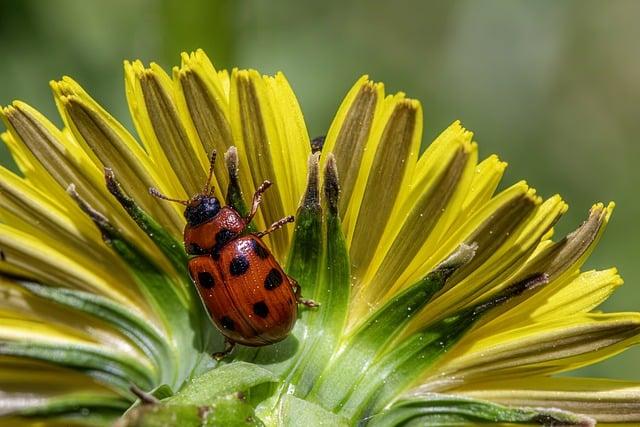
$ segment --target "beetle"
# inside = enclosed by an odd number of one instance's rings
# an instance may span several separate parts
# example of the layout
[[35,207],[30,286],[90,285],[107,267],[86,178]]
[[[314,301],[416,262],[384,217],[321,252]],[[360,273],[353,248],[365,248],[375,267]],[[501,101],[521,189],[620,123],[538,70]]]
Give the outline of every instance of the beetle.
[[214,195],[211,183],[216,154],[213,150],[211,157],[208,177],[202,192],[194,195],[188,200],[180,200],[167,197],[154,188],[149,189],[150,194],[161,199],[182,204],[185,208],[184,247],[189,257],[188,270],[213,323],[225,338],[224,350],[213,355],[218,360],[230,353],[237,344],[254,347],[273,344],[286,338],[297,320],[297,303],[310,307],[317,307],[319,303],[302,298],[300,287],[296,280],[286,274],[261,238],[294,221],[294,216],[288,216],[275,222],[263,232],[249,233],[247,229],[258,210],[263,194],[271,185],[270,181],[265,180],[254,193],[250,212],[244,217],[231,206],[222,206]]

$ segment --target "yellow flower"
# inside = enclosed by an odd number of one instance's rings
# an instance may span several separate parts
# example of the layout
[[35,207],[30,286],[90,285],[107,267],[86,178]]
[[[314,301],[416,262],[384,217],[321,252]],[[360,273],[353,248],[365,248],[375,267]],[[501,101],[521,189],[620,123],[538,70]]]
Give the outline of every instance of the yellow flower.
[[[554,376],[614,355],[639,342],[640,314],[594,311],[622,282],[616,270],[580,271],[610,218],[614,205],[595,205],[582,225],[562,239],[552,240],[553,227],[568,207],[558,195],[543,201],[524,181],[496,193],[506,164],[493,155],[479,162],[473,135],[456,121],[421,153],[422,115],[420,104],[401,93],[386,96],[383,85],[362,77],[347,94],[323,142],[311,144],[297,100],[284,75],[262,76],[254,70],[217,71],[202,51],[184,55],[171,76],[155,64],[125,63],[126,96],[139,141],[68,76],[51,84],[64,125],[61,130],[34,109],[18,100],[1,111],[7,130],[2,136],[22,174],[0,168],[0,284],[3,296],[0,311],[0,413],[8,424],[109,425],[119,418],[119,425],[229,425],[243,421],[251,425],[373,425],[458,424],[467,422],[589,424],[596,422],[640,422],[640,389],[635,383]],[[215,165],[215,196],[242,211],[247,197],[267,178],[273,182],[253,226],[258,229],[297,211],[296,225],[264,238],[278,259],[301,284],[305,295],[322,303],[318,310],[302,310],[292,335],[278,344],[254,349],[241,347],[218,364],[210,355],[222,347],[221,335],[214,329],[187,274],[181,234],[185,223],[179,205],[159,201],[147,193],[151,186],[173,197],[186,199],[202,189],[213,150],[227,155]]]

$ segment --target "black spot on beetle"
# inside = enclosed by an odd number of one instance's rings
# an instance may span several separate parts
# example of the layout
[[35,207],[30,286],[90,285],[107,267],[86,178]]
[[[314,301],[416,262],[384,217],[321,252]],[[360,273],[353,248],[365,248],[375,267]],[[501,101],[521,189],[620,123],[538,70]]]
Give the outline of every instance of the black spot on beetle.
[[267,317],[269,313],[269,309],[265,301],[258,301],[260,302],[256,302],[253,306],[253,312],[258,316],[262,318],[266,318]]
[[236,235],[237,234],[232,231],[228,229],[224,228],[219,231],[216,234],[215,238],[216,242],[216,246],[221,247],[228,242],[233,239]]
[[227,330],[234,331],[235,329],[235,322],[228,316],[223,316],[220,318],[220,322],[223,328]]
[[1,261],[5,261],[6,259],[6,257],[3,251],[1,249],[0,251],[0,259]]
[[259,258],[264,259],[268,259],[269,255],[268,251],[260,244],[255,240],[251,241],[253,251]]
[[208,272],[198,272],[198,282],[203,288],[210,289],[215,285],[215,281],[212,275]]
[[231,260],[229,268],[231,275],[235,276],[239,276],[245,273],[249,268],[249,260],[243,255],[237,255]]
[[194,243],[191,243],[185,246],[185,248],[187,254],[192,255],[203,255],[207,253],[207,251],[202,248],[198,245]]
[[228,229],[224,228],[216,233],[215,238],[215,244],[211,250],[211,254],[215,260],[219,259],[221,250],[227,243],[235,238],[236,234],[232,231]]
[[272,268],[269,272],[264,282],[264,286],[267,290],[271,290],[275,289],[281,285],[283,281],[282,275],[276,268]]

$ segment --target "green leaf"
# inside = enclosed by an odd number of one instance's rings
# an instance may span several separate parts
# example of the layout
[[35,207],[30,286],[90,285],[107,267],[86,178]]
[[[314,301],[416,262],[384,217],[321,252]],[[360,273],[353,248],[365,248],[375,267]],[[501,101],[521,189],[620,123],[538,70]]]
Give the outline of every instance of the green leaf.
[[441,425],[448,423],[456,425],[467,424],[490,423],[540,424],[549,425],[595,425],[594,420],[588,417],[557,409],[540,409],[509,407],[486,401],[478,400],[465,397],[432,393],[426,393],[412,396],[398,401],[392,407],[378,415],[371,417],[367,425],[374,427],[394,427],[400,425]]
[[318,427],[345,427],[349,425],[346,419],[326,410],[320,406],[315,404],[291,395],[287,395],[282,398],[277,423],[278,427],[307,427],[311,426]]
[[385,351],[386,347],[409,322],[429,301],[436,292],[443,288],[448,277],[473,257],[475,246],[462,245],[456,252],[421,280],[398,295],[370,315],[350,336],[344,339],[344,349],[326,369],[323,375],[315,385],[310,395],[311,400],[321,403],[325,408],[336,410],[343,405],[353,388],[363,376],[369,375],[367,369],[374,362],[375,358]]
[[235,392],[246,391],[257,385],[269,382],[275,382],[279,379],[272,372],[259,366],[243,362],[235,362],[211,370],[193,379],[178,393],[165,402],[169,405],[204,405],[213,403],[215,398]]

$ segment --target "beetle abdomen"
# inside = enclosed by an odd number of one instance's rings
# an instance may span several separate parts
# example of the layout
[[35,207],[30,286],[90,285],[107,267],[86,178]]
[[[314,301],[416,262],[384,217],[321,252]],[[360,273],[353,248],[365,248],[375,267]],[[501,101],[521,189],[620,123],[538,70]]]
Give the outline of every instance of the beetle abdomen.
[[254,235],[248,235],[234,239],[223,247],[216,262],[223,277],[229,295],[243,319],[256,333],[259,338],[268,344],[284,339],[293,327],[297,317],[297,304],[290,280],[271,253],[258,237]]
[[224,277],[220,272],[217,264],[208,254],[189,259],[188,267],[191,277],[196,286],[210,317],[217,328],[223,335],[237,342],[247,345],[263,345],[267,343],[258,336],[256,331],[239,312],[237,306],[228,292],[224,281]]

